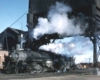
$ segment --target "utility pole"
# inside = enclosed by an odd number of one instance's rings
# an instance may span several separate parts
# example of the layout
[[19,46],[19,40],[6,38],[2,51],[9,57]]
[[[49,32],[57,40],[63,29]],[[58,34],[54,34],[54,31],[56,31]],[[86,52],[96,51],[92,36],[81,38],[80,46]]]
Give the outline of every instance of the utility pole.
[[93,46],[93,74],[97,75],[98,73],[97,58],[97,39],[95,34],[95,30],[93,33],[93,35],[94,36],[90,37],[91,42],[92,40]]
[[92,26],[91,24],[92,28],[90,34],[90,40],[92,41],[93,45],[93,67],[96,68],[97,66],[97,42],[95,32],[96,34],[96,30],[97,24],[96,26],[96,21],[93,21],[94,17],[96,14],[96,4],[95,0],[92,0],[92,6],[91,4],[92,10],[91,8],[92,11],[91,12],[92,24],[91,22]]
[[97,13],[96,14],[97,10],[96,8],[97,4],[96,0],[92,0],[92,7],[91,5],[92,9],[92,14],[91,19],[92,17],[92,24],[91,22],[92,26],[91,24],[92,27],[90,35],[90,40],[92,41],[93,45],[93,73],[94,75],[98,75],[98,71],[97,58],[97,34],[96,36],[97,28],[97,24],[96,17],[95,17]]

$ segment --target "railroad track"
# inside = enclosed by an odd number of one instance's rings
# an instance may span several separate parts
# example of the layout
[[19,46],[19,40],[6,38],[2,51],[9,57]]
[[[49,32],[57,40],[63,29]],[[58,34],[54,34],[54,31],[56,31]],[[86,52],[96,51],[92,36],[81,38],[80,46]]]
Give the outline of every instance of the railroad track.
[[42,73],[26,73],[12,74],[0,74],[0,80],[8,80],[19,79],[17,80],[24,79],[22,80],[26,79],[31,78],[36,78],[49,77],[61,76],[72,75],[81,75],[82,74],[83,76],[83,73],[86,74],[92,71],[93,70],[88,69],[86,70],[76,70],[68,72],[63,73],[59,72],[52,72],[46,73],[48,72]]
[[46,77],[59,76],[71,75],[73,73],[55,73],[51,72],[53,73],[32,73],[34,74],[30,73],[26,73],[14,74],[0,74],[0,80],[4,80],[17,79],[24,79],[28,78],[26,79],[31,78],[37,78]]

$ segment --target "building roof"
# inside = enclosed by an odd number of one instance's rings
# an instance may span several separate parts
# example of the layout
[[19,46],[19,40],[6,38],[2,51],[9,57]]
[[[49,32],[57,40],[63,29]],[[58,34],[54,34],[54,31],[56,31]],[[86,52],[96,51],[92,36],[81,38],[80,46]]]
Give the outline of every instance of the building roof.
[[4,31],[0,33],[0,42],[2,42],[3,41],[5,37],[11,37],[16,38],[16,36],[17,36],[25,32],[25,31],[20,30],[8,27],[4,30]]

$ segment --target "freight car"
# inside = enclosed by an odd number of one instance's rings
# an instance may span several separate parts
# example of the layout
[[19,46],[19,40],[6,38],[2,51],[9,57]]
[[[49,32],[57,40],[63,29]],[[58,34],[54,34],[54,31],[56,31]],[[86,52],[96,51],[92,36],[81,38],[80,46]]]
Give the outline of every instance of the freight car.
[[68,61],[67,63],[67,59],[68,60],[66,57],[59,54],[51,53],[53,52],[41,51],[42,50],[38,51],[32,51],[28,49],[26,50],[14,50],[10,53],[9,57],[9,61],[8,61],[6,65],[5,63],[5,70],[7,74],[8,72],[11,73],[27,72],[31,72],[38,73],[43,72],[58,71],[62,72],[66,71]]

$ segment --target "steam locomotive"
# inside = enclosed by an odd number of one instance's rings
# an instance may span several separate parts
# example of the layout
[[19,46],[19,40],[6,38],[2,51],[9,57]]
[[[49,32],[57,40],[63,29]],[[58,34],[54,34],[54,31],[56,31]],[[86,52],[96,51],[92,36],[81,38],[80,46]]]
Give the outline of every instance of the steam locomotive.
[[69,58],[68,58],[65,56],[59,55],[61,54],[57,54],[50,52],[41,50],[37,51],[31,51],[30,49],[27,49],[23,50],[15,50],[11,51],[7,59],[7,56],[5,59],[4,67],[4,71],[7,73],[17,73],[15,74],[25,72],[38,73],[47,72],[56,71],[65,72],[71,65],[69,63]]

